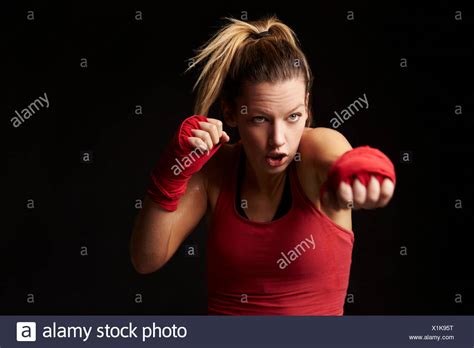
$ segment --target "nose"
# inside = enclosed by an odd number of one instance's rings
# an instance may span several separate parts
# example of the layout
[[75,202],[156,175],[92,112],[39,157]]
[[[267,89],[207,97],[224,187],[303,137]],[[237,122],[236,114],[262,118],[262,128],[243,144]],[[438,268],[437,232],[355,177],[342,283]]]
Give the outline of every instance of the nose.
[[277,148],[281,147],[285,144],[285,140],[283,126],[278,122],[274,122],[271,128],[271,130],[269,138],[269,145],[273,148]]

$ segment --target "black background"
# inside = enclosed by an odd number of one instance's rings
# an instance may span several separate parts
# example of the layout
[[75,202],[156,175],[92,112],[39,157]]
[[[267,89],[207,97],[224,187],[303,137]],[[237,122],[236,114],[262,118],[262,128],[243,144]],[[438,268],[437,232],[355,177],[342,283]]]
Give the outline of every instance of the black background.
[[[198,244],[199,257],[188,258],[182,249],[157,273],[144,276],[135,273],[129,258],[129,242],[137,210],[134,203],[145,195],[151,169],[179,123],[193,112],[195,72],[183,74],[194,51],[224,23],[222,16],[240,17],[247,10],[249,21],[274,13],[296,32],[315,75],[313,94],[316,127],[329,127],[332,116],[366,92],[370,108],[359,112],[337,129],[355,146],[369,145],[385,152],[396,165],[398,183],[393,201],[384,209],[353,212],[355,240],[349,290],[356,302],[345,304],[345,315],[388,314],[473,314],[472,229],[473,87],[472,82],[473,42],[473,16],[465,4],[456,2],[403,6],[317,2],[311,10],[301,3],[247,5],[243,3],[215,6],[203,3],[146,4],[142,3],[56,5],[44,3],[2,9],[2,22],[7,24],[4,70],[7,97],[2,114],[2,129],[6,129],[7,170],[3,180],[6,206],[0,237],[0,314],[207,314],[206,289],[205,226],[203,221],[183,244]],[[9,119],[46,91],[51,106],[38,112],[16,129]],[[85,164],[80,161],[81,151],[92,151],[93,163]],[[401,163],[399,154],[410,150],[413,162]],[[135,105],[143,105],[144,115],[134,115]],[[463,21],[454,21],[456,10],[462,10]],[[27,199],[35,200],[35,209],[26,209]],[[143,21],[135,21],[135,11],[143,11]],[[455,105],[462,105],[463,115],[454,115]],[[462,199],[463,209],[454,209],[455,199]],[[35,11],[35,21],[25,19],[29,10]],[[26,303],[29,292],[35,295],[35,304]],[[347,11],[354,11],[355,21],[347,21]],[[88,68],[80,68],[81,57],[88,60]],[[143,294],[143,303],[135,303],[135,294]],[[88,247],[88,256],[80,256],[81,246]],[[400,59],[407,58],[408,68],[400,67]],[[463,303],[455,303],[455,294],[461,294]],[[403,246],[409,251],[407,257],[399,254]]]

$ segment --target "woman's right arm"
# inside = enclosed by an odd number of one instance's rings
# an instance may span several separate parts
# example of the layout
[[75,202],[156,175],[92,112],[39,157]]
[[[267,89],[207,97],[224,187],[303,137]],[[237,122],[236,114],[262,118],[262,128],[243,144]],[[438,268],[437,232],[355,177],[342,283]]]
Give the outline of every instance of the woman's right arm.
[[[207,192],[206,166],[204,166],[224,142],[228,142],[230,138],[223,130],[221,121],[195,114],[184,121],[170,144],[162,155],[158,164],[152,174],[152,183],[147,192],[142,209],[137,216],[133,230],[130,245],[131,262],[138,273],[145,274],[154,272],[163,266],[173,255],[181,244],[194,229],[206,212],[208,199]],[[181,165],[181,170],[176,164],[176,159],[186,159],[185,166]],[[197,152],[198,147],[203,150]]]
[[203,170],[192,175],[187,187],[185,194],[181,197],[176,211],[168,211],[162,208],[146,195],[144,201],[144,205],[136,218],[130,245],[131,261],[136,271],[142,274],[154,272],[161,268],[174,254],[181,244],[195,228],[206,212],[208,202],[205,175]]

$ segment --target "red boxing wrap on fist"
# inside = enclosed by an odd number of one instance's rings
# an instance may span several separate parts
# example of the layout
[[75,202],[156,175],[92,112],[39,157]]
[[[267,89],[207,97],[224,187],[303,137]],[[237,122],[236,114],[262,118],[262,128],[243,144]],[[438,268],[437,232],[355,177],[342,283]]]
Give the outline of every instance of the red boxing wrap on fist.
[[326,182],[321,186],[320,193],[321,198],[328,188],[331,192],[336,192],[342,180],[351,186],[356,177],[366,188],[367,187],[371,176],[375,176],[381,185],[385,178],[391,179],[395,186],[396,180],[395,170],[393,164],[387,156],[377,149],[366,146],[361,146],[346,152],[334,162],[329,171]]
[[198,122],[207,122],[207,117],[199,115],[193,115],[184,120],[165,150],[162,154],[157,165],[150,174],[151,182],[147,190],[148,194],[153,201],[158,204],[164,209],[168,211],[174,211],[177,209],[179,198],[185,193],[188,182],[192,175],[200,170],[204,165],[220,147],[222,143],[215,144],[208,154],[200,149],[194,147],[188,142],[188,138],[196,136],[190,131],[193,129],[201,129]]

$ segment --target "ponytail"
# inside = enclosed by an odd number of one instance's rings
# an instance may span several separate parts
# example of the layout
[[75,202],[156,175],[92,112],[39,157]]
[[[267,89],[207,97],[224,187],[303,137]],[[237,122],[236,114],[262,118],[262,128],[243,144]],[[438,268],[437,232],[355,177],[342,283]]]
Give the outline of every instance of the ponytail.
[[[220,98],[231,102],[239,95],[242,82],[247,81],[256,83],[265,82],[278,82],[293,78],[303,77],[306,87],[306,92],[311,93],[313,78],[307,59],[299,46],[299,42],[294,31],[274,16],[259,20],[248,22],[226,17],[229,22],[219,30],[203,45],[197,50],[198,54],[192,58],[192,63],[185,72],[199,64],[204,63],[199,76],[192,90],[197,92],[193,113],[206,116],[213,104]],[[312,115],[310,102],[311,98],[308,99],[308,116],[307,126],[311,124]],[[267,35],[258,35],[262,33]]]

